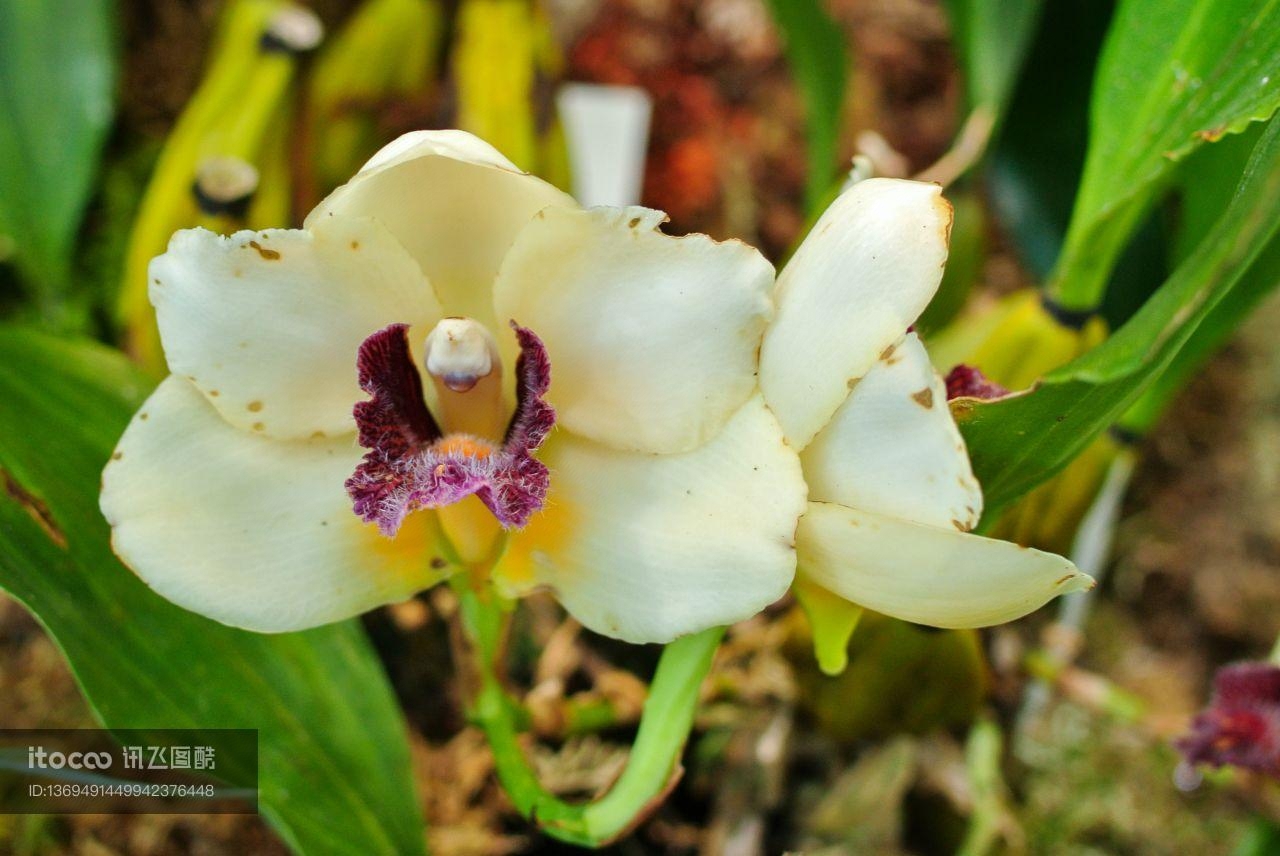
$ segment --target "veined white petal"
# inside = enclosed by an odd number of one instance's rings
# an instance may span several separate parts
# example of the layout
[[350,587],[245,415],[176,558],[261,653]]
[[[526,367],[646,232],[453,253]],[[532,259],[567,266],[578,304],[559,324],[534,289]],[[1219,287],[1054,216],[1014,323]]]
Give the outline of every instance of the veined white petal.
[[798,564],[811,579],[852,602],[907,621],[947,628],[982,627],[1010,621],[1032,612],[1057,595],[1088,589],[1094,582],[1065,558],[1007,542],[873,514],[836,504],[811,502],[797,529]]
[[811,501],[832,502],[909,521],[967,531],[979,523],[983,496],[972,471],[965,446],[947,405],[946,387],[933,368],[917,335],[912,333],[890,351],[885,353],[858,383],[830,421],[803,452],[802,459]]
[[435,551],[434,517],[416,513],[394,541],[356,519],[343,484],[362,454],[352,437],[306,441],[281,441],[248,435],[226,423],[188,381],[172,375],[158,387],[129,425],[104,473],[100,507],[112,528],[113,549],[155,591],[181,606],[231,625],[264,632],[297,630],[342,619],[386,603],[401,600],[442,578],[451,569]]
[[851,186],[826,210],[778,278],[776,318],[766,332],[761,353],[761,387],[794,448],[804,448],[823,427],[846,398],[851,383],[863,377],[887,346],[898,341],[931,299],[941,279],[951,221],[951,209],[936,185],[896,179],[869,179]]
[[498,581],[515,592],[548,585],[577,619],[595,631],[631,642],[667,642],[678,636],[745,619],[783,595],[796,569],[793,541],[797,516],[803,511],[805,488],[796,455],[784,442],[776,420],[758,396],[742,407],[717,438],[689,453],[657,456],[617,451],[558,431],[541,454],[552,472],[548,504],[525,529],[513,535],[509,552],[495,572]]
[[756,250],[739,242],[716,242],[701,234],[675,238],[657,231],[665,215],[652,209],[632,208],[546,209],[519,234],[499,273],[494,298],[499,317],[512,319],[538,333],[551,357],[553,382],[547,398],[555,405],[559,424],[571,432],[617,448],[664,453],[687,451],[712,438],[756,389],[756,353],[771,310],[768,293],[773,281],[773,268]]
[[386,230],[371,219],[319,222],[312,230],[241,231],[227,238],[199,228],[175,233],[166,252],[152,261],[150,290],[170,371],[192,381],[231,425],[277,438],[309,437],[316,433],[336,435],[353,431],[352,406],[364,397],[357,384],[356,357],[358,346],[369,335],[393,321],[430,326],[442,316],[439,304],[417,265]]
[[[521,171],[490,145],[464,131],[417,131],[398,138],[372,157],[356,176],[321,202],[305,221],[308,227],[329,218],[371,217],[383,223],[417,261],[431,281],[448,315],[472,317],[496,332],[505,329],[505,319],[496,319],[492,310],[492,283],[503,257],[519,231],[537,212],[551,205],[577,207],[572,198],[545,181]],[[503,336],[504,361],[515,358],[514,342]]]

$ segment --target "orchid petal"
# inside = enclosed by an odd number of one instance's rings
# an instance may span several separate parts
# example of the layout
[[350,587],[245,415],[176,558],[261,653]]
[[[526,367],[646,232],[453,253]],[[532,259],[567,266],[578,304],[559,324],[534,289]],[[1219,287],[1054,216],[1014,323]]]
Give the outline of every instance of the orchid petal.
[[555,372],[549,395],[561,426],[578,435],[619,449],[664,453],[688,451],[711,439],[751,395],[756,387],[756,354],[771,308],[768,296],[774,270],[757,251],[739,242],[716,242],[701,234],[677,238],[659,232],[662,212],[636,207],[581,210],[549,209],[538,215],[520,234],[499,273],[494,296],[497,313],[535,330],[545,343]]
[[[334,191],[306,218],[308,228],[328,218],[371,217],[383,223],[417,261],[432,282],[448,315],[472,317],[496,333],[508,319],[494,317],[490,288],[502,260],[516,235],[537,212],[549,206],[577,207],[572,198],[545,181],[523,172],[486,142],[459,130],[410,132],[383,148],[346,184]],[[509,366],[515,358],[514,342],[503,336],[504,358]]]
[[421,513],[392,541],[355,517],[342,482],[361,458],[353,437],[285,442],[249,435],[227,424],[188,381],[172,375],[157,388],[128,427],[103,475],[102,512],[112,526],[113,549],[157,593],[186,608],[231,625],[263,632],[292,631],[336,621],[406,597],[440,580],[453,569],[434,548],[433,516]]
[[441,316],[440,306],[418,267],[385,229],[369,219],[320,223],[312,230],[243,231],[224,238],[202,229],[177,232],[164,253],[150,264],[151,294],[170,371],[191,381],[230,424],[276,438],[305,438],[317,433],[335,435],[353,432],[352,405],[362,398],[354,371],[357,348],[370,333],[395,320],[430,325]]
[[792,579],[795,566],[793,539],[797,517],[804,508],[805,488],[796,455],[784,444],[778,424],[758,396],[743,406],[714,440],[686,454],[655,456],[617,451],[561,432],[551,437],[542,456],[553,473],[547,506],[513,537],[509,552],[495,571],[497,581],[515,594],[543,585],[552,589],[571,614],[592,630],[631,642],[668,642],[681,635],[747,618],[783,595]]
[[887,353],[861,379],[827,425],[801,455],[811,500],[835,503],[919,523],[968,531],[979,522],[983,498],[970,464],[964,444],[947,405],[946,391],[918,337],[913,333]]
[[1053,597],[1090,588],[1094,581],[1063,557],[947,528],[923,525],[830,503],[811,502],[796,531],[799,566],[812,581],[859,605],[912,622],[946,628],[982,627],[1010,621],[1034,611]]
[[846,399],[850,386],[870,370],[884,350],[898,341],[931,299],[941,279],[951,221],[951,209],[936,185],[895,179],[867,179],[842,193],[820,218],[779,277],[775,301],[778,311],[763,340],[760,381],[767,402],[778,416],[789,442],[797,449],[804,449]]

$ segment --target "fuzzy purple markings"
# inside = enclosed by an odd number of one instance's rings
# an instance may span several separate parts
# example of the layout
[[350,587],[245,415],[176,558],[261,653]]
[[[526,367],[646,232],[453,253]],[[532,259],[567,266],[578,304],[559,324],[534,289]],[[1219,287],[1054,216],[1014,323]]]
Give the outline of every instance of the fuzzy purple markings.
[[549,485],[549,471],[532,454],[548,435],[555,422],[555,411],[543,398],[550,384],[550,363],[543,343],[533,332],[512,322],[521,350],[517,363],[517,406],[501,446],[496,447],[481,438],[443,434],[424,403],[421,379],[408,345],[408,324],[393,324],[369,336],[359,348],[357,362],[359,385],[372,399],[354,405],[360,445],[369,450],[345,485],[357,515],[367,522],[374,522],[385,536],[394,536],[407,515],[417,509],[443,507],[475,494],[505,528],[519,528],[544,504]]

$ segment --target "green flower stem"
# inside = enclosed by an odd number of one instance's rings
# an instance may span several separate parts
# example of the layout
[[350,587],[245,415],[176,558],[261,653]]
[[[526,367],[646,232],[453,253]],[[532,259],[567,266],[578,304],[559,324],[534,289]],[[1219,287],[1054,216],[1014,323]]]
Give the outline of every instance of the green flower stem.
[[592,699],[579,701],[569,698],[562,709],[563,723],[560,733],[565,736],[580,735],[594,733],[616,726],[620,723],[621,718],[615,705],[607,699]]
[[999,726],[989,719],[981,718],[973,725],[965,746],[966,768],[973,801],[973,806],[968,829],[957,856],[983,856],[994,851],[1000,839],[1003,821],[1008,812],[1004,799],[1005,787],[1000,768],[1002,758],[1004,738]]
[[1047,651],[1038,649],[1027,652],[1023,659],[1023,666],[1030,675],[1047,683],[1063,686],[1073,699],[1119,720],[1127,722],[1137,722],[1143,719],[1147,712],[1147,707],[1142,698],[1097,675],[1086,673],[1062,662]]
[[472,648],[480,685],[470,707],[471,718],[482,728],[493,751],[499,779],[519,812],[549,835],[566,842],[593,848],[607,843],[627,832],[665,793],[679,769],[680,756],[693,724],[700,688],[725,629],[716,627],[672,642],[664,650],[650,688],[635,743],[624,772],[607,794],[592,803],[566,803],[542,787],[520,744],[521,711],[503,689],[498,676],[498,659],[505,620],[499,606],[482,594],[466,588],[459,592],[463,629]]

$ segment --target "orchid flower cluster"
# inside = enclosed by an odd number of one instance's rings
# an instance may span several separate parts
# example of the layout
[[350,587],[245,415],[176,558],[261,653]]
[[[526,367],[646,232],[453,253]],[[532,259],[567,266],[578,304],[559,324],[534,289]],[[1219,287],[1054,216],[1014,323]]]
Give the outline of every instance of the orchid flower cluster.
[[449,580],[504,599],[548,589],[585,627],[624,641],[663,643],[746,619],[783,597],[794,583],[908,621],[941,627],[977,627],[1008,621],[1093,581],[1059,556],[976,535],[983,498],[947,403],[948,391],[911,326],[937,289],[947,254],[952,211],[935,184],[871,178],[849,187],[822,216],[779,276],[759,252],[742,242],[663,234],[664,213],[640,207],[586,209],[466,132],[409,133],[382,150],[310,214],[302,228],[217,235],[201,229],[180,231],[150,267],[150,293],[170,371],[130,423],[104,473],[101,503],[119,556],[156,591],[179,605],[231,625],[263,632],[291,631],[344,619]]
[[911,325],[941,281],[951,210],[933,184],[874,178],[852,186],[827,210],[776,282],[772,265],[745,243],[662,234],[663,213],[638,207],[583,209],[554,186],[521,172],[489,145],[461,131],[411,133],[387,146],[307,217],[304,228],[218,236],[202,229],[180,231],[150,269],[150,289],[171,374],[140,409],[106,469],[101,502],[118,553],[151,587],[178,604],[232,625],[265,632],[295,630],[338,620],[411,595],[457,573],[473,573],[509,596],[549,588],[573,616],[595,631],[631,642],[659,642],[747,618],[784,595],[797,572],[851,602],[911,621],[943,627],[983,626],[1016,618],[1090,581],[1063,558],[968,533],[981,517],[981,496],[939,379]]

